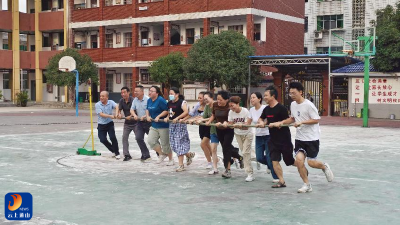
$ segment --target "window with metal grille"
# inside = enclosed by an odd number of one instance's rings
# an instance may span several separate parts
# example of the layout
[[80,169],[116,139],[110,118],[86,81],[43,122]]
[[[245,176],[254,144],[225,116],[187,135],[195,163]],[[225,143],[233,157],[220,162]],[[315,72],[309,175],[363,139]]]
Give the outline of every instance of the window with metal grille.
[[243,34],[243,25],[235,25],[233,26],[228,26],[228,30],[232,30],[237,32]]
[[124,46],[127,47],[131,47],[132,45],[132,32],[129,32],[124,34],[125,44]]
[[106,46],[104,47],[109,48],[113,48],[113,34],[106,34],[106,44],[105,42]]
[[261,40],[261,24],[254,24],[254,40],[257,41]]
[[131,90],[132,93],[132,81],[133,81],[132,77],[132,73],[124,73],[124,86],[129,88],[129,90]]
[[317,30],[326,30],[339,28],[343,28],[343,15],[327,15],[323,16],[318,16],[317,19]]
[[106,74],[106,91],[111,92],[109,93],[113,92],[113,74]]
[[10,89],[10,74],[8,73],[3,73],[3,89]]

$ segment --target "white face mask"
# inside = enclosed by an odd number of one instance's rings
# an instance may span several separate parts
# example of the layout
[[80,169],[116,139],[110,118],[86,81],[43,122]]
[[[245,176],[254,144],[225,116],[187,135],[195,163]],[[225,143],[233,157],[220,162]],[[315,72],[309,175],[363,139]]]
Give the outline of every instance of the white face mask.
[[174,101],[175,100],[175,96],[173,95],[169,95],[169,99],[170,101]]

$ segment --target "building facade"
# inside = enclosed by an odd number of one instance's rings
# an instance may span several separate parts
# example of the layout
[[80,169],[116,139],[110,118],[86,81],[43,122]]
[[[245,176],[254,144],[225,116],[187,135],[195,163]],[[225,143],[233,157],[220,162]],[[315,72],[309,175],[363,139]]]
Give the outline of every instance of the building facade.
[[[36,0],[0,0],[0,5],[7,5],[0,12],[0,86],[5,100],[15,100],[15,94],[23,90],[27,90],[31,100],[39,102],[44,101],[59,101],[66,100],[65,96],[66,90],[64,87],[58,87],[51,85],[47,85],[43,74],[44,70],[47,65],[50,58],[64,49],[67,45],[67,28],[66,11],[63,9],[67,2],[66,0],[44,0],[40,1]],[[27,7],[20,13],[20,4]]]

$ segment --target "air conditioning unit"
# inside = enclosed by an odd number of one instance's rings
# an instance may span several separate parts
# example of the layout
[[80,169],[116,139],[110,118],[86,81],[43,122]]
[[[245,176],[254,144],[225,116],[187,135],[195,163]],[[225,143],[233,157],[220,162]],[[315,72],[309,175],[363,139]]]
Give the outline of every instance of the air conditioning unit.
[[314,39],[322,39],[323,38],[323,34],[322,31],[315,31],[314,34]]

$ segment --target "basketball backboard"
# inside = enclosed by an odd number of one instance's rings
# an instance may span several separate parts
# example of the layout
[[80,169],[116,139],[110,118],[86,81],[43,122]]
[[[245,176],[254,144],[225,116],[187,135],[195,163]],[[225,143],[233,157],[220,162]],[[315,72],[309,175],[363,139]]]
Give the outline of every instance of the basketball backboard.
[[59,62],[59,70],[65,72],[71,72],[76,69],[76,62],[73,57],[69,56],[65,56],[61,58]]
[[376,51],[376,34],[375,27],[368,27],[364,28],[360,28],[340,29],[333,29],[329,30],[329,55],[332,56],[371,56],[375,55]]

